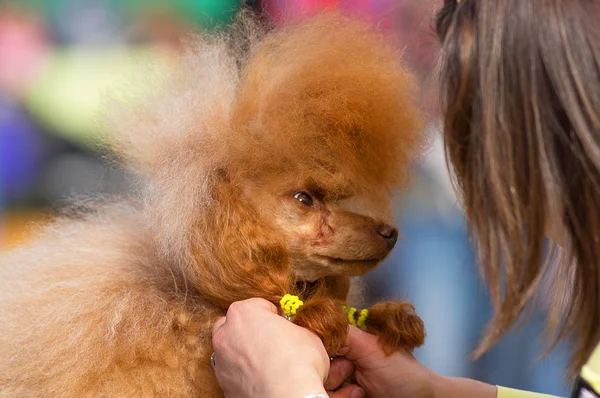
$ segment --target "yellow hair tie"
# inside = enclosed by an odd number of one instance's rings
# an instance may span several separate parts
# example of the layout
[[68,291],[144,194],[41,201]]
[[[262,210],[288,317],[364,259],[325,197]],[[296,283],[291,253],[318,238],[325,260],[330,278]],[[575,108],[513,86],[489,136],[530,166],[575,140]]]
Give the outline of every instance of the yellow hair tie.
[[294,315],[296,315],[297,309],[304,304],[302,300],[297,296],[291,295],[286,293],[280,301],[281,308],[282,308],[286,316],[289,318]]
[[355,316],[357,309],[353,307],[342,306],[343,309],[347,317],[349,323],[353,326],[360,328],[364,328],[368,317],[368,309],[362,309],[359,313],[358,320]]
[[366,327],[365,326],[366,320],[368,316],[368,310],[366,309],[362,309],[359,314],[359,316],[357,322],[357,327],[362,328]]
[[345,306],[344,311],[346,314],[348,321],[351,325],[356,326],[356,321],[354,316],[357,310],[356,308],[352,307],[346,307]]

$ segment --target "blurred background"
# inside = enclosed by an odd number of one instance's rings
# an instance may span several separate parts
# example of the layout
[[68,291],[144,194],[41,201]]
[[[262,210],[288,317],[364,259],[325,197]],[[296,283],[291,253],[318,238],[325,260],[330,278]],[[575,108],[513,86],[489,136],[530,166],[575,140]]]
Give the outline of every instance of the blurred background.
[[[237,0],[0,0],[0,249],[5,250],[27,241],[27,230],[46,221],[50,210],[66,202],[70,196],[118,193],[127,190],[130,180],[123,171],[105,165],[101,159],[103,148],[96,143],[100,131],[98,119],[104,95],[112,88],[126,85],[129,78],[143,72],[139,66],[158,57],[168,59],[177,55],[180,37],[190,30],[211,29],[230,20],[241,5]],[[402,197],[398,221],[404,236],[391,257],[376,271],[366,277],[366,301],[402,297],[414,302],[428,329],[427,343],[415,353],[429,368],[446,375],[471,377],[490,383],[566,396],[568,388],[563,378],[568,355],[564,347],[559,347],[543,359],[542,329],[545,309],[542,302],[526,326],[510,334],[493,350],[475,363],[469,358],[490,316],[489,301],[478,279],[473,253],[466,235],[464,220],[451,189],[438,136],[438,108],[435,89],[436,40],[431,25],[439,0],[246,0],[248,6],[263,10],[277,22],[284,16],[297,16],[326,7],[336,7],[368,17],[391,34],[404,51],[404,58],[421,80],[421,105],[427,109],[430,121],[427,132],[434,142],[427,158],[421,165],[411,187]]]

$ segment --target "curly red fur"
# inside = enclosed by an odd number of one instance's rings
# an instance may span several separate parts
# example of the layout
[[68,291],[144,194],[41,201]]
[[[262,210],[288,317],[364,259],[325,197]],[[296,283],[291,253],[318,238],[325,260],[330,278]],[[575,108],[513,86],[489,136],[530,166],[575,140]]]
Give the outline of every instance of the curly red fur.
[[341,306],[341,302],[327,297],[318,297],[316,298],[311,298],[298,310],[297,314],[293,319],[294,323],[310,330],[320,337],[324,343],[327,351],[330,355],[336,355],[345,344],[347,335],[348,323],[344,313],[340,310]]
[[[349,276],[365,273],[389,253],[390,243],[376,233],[378,226],[390,219],[391,195],[405,184],[409,164],[421,151],[421,121],[410,101],[413,81],[383,36],[367,24],[335,14],[326,14],[270,31],[243,12],[233,27],[213,35],[199,35],[189,41],[187,52],[178,62],[174,75],[166,78],[161,90],[145,95],[146,101],[134,107],[118,105],[112,112],[107,140],[120,161],[141,178],[139,194],[88,206],[86,211],[59,218],[40,232],[30,246],[2,254],[0,261],[0,396],[60,397],[112,396],[221,396],[209,362],[211,326],[233,301],[260,296],[276,304],[285,293],[300,293],[306,302],[292,321],[317,333],[333,354],[345,340],[347,322],[339,306],[348,292]],[[414,324],[399,307],[373,307],[369,328],[380,335],[385,347],[395,348],[420,342]],[[297,188],[312,191],[316,205],[307,207],[291,197]]]
[[388,355],[400,349],[406,349],[411,350],[424,344],[425,336],[425,331],[423,322],[415,312],[414,306],[407,302],[388,302],[377,304],[370,308],[368,317],[366,323],[366,331],[379,336],[379,341],[381,346]]

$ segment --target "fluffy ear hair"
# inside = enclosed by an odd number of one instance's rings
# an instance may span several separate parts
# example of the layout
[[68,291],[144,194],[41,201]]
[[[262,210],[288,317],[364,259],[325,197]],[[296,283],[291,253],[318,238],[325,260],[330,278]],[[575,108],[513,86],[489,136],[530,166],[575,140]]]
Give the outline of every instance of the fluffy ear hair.
[[400,349],[405,349],[412,350],[423,345],[425,340],[425,330],[423,321],[416,315],[414,306],[407,302],[388,302],[384,303],[378,303],[369,309],[369,315],[366,322],[366,331],[379,337],[379,342],[386,354],[390,355]]
[[329,355],[335,355],[345,346],[348,329],[348,322],[344,313],[341,308],[341,302],[328,297],[313,297],[305,301],[304,305],[298,309],[297,315],[292,320],[294,324],[304,327],[317,335],[322,341]]
[[192,252],[197,266],[185,269],[187,278],[212,302],[225,308],[235,301],[243,300],[252,297],[260,297],[276,303],[293,287],[293,280],[289,267],[289,254],[285,245],[278,240],[279,235],[273,231],[271,223],[260,216],[253,207],[244,201],[239,191],[229,184],[218,184],[215,190],[216,199],[219,203],[216,209],[211,209],[195,222],[192,246]]
[[144,204],[144,217],[154,235],[163,255],[181,264],[189,264],[194,230],[194,219],[205,214],[214,202],[214,187],[233,162],[228,138],[232,129],[230,114],[240,77],[240,71],[269,27],[248,10],[240,11],[235,23],[218,32],[194,34],[187,38],[184,53],[169,63],[154,67],[143,78],[152,77],[153,81],[136,84],[130,95],[113,100],[107,108],[105,120],[106,142],[119,163],[144,180],[141,193]]
[[164,56],[163,61],[149,67],[143,78],[153,80],[136,82],[130,93],[112,101],[109,105],[106,120],[107,143],[120,162],[135,173],[151,178],[173,163],[194,163],[206,171],[227,156],[223,138],[230,126],[230,110],[235,97],[241,69],[254,48],[260,41],[269,27],[250,11],[242,10],[234,23],[217,32],[193,34],[185,39],[185,52],[174,59]]

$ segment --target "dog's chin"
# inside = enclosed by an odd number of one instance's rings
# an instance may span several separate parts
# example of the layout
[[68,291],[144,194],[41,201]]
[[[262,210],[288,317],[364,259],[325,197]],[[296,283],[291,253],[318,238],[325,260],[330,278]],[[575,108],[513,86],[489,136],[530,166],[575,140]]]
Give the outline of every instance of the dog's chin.
[[384,258],[351,259],[322,255],[314,255],[308,258],[296,262],[295,267],[298,281],[314,282],[322,278],[330,276],[361,276],[375,268]]
[[333,269],[339,270],[341,274],[351,276],[360,276],[371,270],[379,264],[384,259],[382,258],[351,259],[328,256],[317,256],[320,262],[324,263]]

